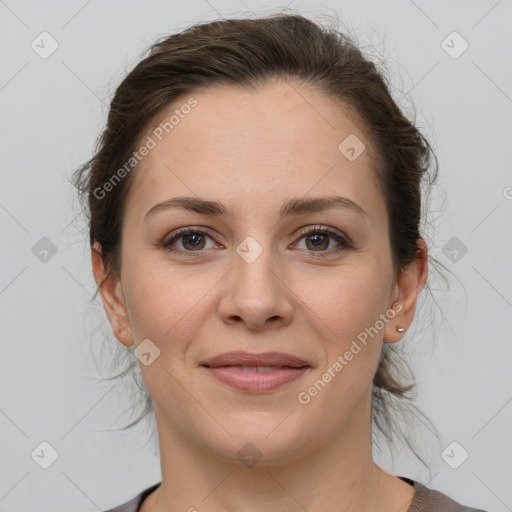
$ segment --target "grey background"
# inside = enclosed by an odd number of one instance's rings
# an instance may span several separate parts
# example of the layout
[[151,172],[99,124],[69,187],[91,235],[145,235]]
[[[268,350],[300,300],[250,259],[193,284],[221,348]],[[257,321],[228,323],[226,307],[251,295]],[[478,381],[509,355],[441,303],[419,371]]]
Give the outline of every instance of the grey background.
[[[394,461],[384,453],[376,455],[387,471],[417,479],[465,504],[495,512],[512,510],[511,461],[512,390],[510,384],[512,291],[510,238],[512,198],[511,152],[512,72],[510,64],[512,1],[317,1],[268,2],[215,0],[159,1],[0,1],[0,32],[2,40],[2,65],[0,69],[1,138],[2,142],[0,204],[2,255],[0,282],[1,341],[0,427],[1,433],[0,511],[96,511],[121,503],[160,479],[156,437],[150,437],[151,422],[126,435],[108,431],[126,423],[128,416],[118,418],[132,392],[129,386],[101,383],[92,352],[92,344],[106,345],[105,362],[114,343],[101,305],[90,298],[95,289],[86,237],[73,188],[67,182],[72,170],[91,156],[95,140],[106,119],[109,98],[124,75],[157,37],[180,30],[194,23],[255,13],[267,14],[288,7],[314,19],[338,13],[345,25],[357,34],[360,45],[384,59],[396,83],[395,97],[409,114],[413,102],[417,108],[417,122],[434,147],[440,161],[440,178],[430,217],[431,253],[454,272],[449,293],[434,276],[431,283],[442,314],[430,304],[415,320],[417,327],[404,338],[418,381],[418,404],[443,434],[440,450],[419,431],[418,444],[430,453],[430,472],[403,449]],[[31,456],[45,440],[58,452],[58,459],[47,469],[42,469]],[[58,49],[45,60],[30,46],[45,30],[58,42]],[[456,470],[449,466],[440,451],[456,440],[451,460],[461,457],[461,446],[470,455]],[[470,47],[455,59],[444,50],[459,53],[463,40],[447,36],[456,30]]]

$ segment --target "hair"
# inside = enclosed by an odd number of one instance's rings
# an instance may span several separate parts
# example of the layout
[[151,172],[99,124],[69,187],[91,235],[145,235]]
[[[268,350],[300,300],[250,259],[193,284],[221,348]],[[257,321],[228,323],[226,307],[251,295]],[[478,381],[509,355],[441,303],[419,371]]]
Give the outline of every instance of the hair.
[[[180,99],[214,86],[225,85],[253,91],[276,80],[284,80],[304,86],[337,102],[345,108],[361,126],[370,146],[376,178],[383,195],[388,214],[389,240],[393,269],[397,276],[419,256],[420,226],[426,199],[437,177],[438,169],[437,159],[429,143],[412,121],[406,118],[391,96],[388,79],[349,36],[334,28],[322,27],[301,15],[280,13],[254,19],[228,19],[193,25],[179,33],[163,37],[151,46],[148,53],[120,83],[112,100],[105,129],[97,141],[94,156],[74,172],[73,181],[86,214],[91,248],[101,254],[107,270],[105,278],[121,274],[121,231],[125,201],[137,168],[127,173],[102,197],[97,193],[130,159],[140,143],[161,116]],[[410,369],[395,343],[384,343],[373,382],[372,395],[372,422],[390,443],[402,437],[423,463],[394,415],[398,404],[409,405],[425,418],[411,403],[414,383]],[[142,415],[123,429],[133,426],[155,409],[150,394],[145,391],[145,406]],[[135,360],[127,369],[112,379],[121,377],[138,367]],[[100,251],[92,246],[99,243]]]

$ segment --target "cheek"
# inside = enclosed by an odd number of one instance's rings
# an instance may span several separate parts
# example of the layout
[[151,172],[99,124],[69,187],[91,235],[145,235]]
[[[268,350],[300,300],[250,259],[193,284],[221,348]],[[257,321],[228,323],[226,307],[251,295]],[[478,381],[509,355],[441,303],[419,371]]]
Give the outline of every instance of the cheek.
[[365,402],[363,397],[370,392],[382,345],[382,326],[379,320],[381,314],[385,312],[387,284],[383,279],[379,265],[374,263],[365,265],[360,262],[359,266],[338,268],[335,273],[328,279],[315,280],[317,286],[312,294],[307,282],[303,282],[300,294],[307,306],[306,310],[311,310],[319,331],[326,333],[323,339],[325,358],[317,375],[306,384],[311,387],[303,390],[307,396],[303,396],[305,401],[309,398],[312,409],[332,416],[332,421],[340,421],[360,403]]
[[362,332],[374,325],[385,308],[386,302],[387,283],[384,282],[381,269],[375,264],[364,264],[360,260],[357,265],[349,265],[337,268],[329,275],[319,278],[302,280],[298,294],[302,300],[314,314],[322,329],[322,325],[333,349],[344,350],[346,346]]
[[145,260],[141,258],[132,260],[123,283],[123,287],[126,291],[127,305],[131,326],[136,342],[148,338],[155,342],[161,350],[171,350],[175,352],[181,349],[180,345],[185,333],[200,313],[201,299],[212,285],[206,275],[194,275],[161,263],[150,258]]
[[[360,286],[346,281],[336,286],[332,285],[324,295],[318,298],[314,307],[324,307],[321,318],[331,331],[329,338],[323,340],[326,359],[312,378],[307,381],[297,397],[299,404],[311,418],[323,418],[317,436],[328,436],[348,428],[353,418],[366,418],[366,410],[371,402],[371,393],[373,378],[378,364],[382,343],[381,331],[374,333],[371,329],[380,315],[382,301],[376,298],[375,281],[370,279],[357,282]],[[363,424],[354,428],[364,428]],[[372,337],[367,332],[373,332]]]
[[[159,357],[149,365],[139,364],[140,370],[148,391],[157,404],[173,403],[177,413],[183,408],[182,413],[186,413],[187,407],[194,406],[186,401],[186,394],[178,383],[188,379],[188,370],[185,363],[187,350],[196,335],[198,327],[203,321],[201,316],[205,310],[205,294],[214,284],[204,275],[194,276],[185,276],[168,266],[163,268],[149,259],[142,265],[135,265],[126,273],[129,319],[136,345],[148,338],[160,349]],[[193,389],[189,384],[189,390],[193,395]]]

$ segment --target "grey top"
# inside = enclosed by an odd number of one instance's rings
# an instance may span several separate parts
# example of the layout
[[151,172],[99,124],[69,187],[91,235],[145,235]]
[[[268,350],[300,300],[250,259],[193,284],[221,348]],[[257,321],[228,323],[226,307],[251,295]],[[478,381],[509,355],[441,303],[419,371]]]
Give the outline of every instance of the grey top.
[[[441,492],[434,490],[428,488],[418,482],[405,477],[400,476],[401,479],[414,487],[414,492],[413,500],[407,512],[486,512],[486,511],[465,506],[453,500]],[[161,483],[157,483],[143,491],[129,501],[104,512],[139,512],[143,502],[147,496],[153,492]]]

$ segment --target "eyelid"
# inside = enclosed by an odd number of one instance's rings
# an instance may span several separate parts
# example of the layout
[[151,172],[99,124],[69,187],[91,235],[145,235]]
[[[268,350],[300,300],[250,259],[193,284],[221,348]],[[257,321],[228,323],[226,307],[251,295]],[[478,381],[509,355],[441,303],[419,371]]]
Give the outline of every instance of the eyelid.
[[329,235],[336,240],[341,247],[337,249],[333,249],[326,251],[307,251],[309,252],[316,253],[320,254],[325,253],[325,254],[335,252],[338,250],[346,249],[354,247],[352,240],[344,233],[335,228],[330,227],[322,225],[314,225],[306,227],[300,230],[298,234],[298,240],[294,244],[298,242],[305,236],[317,233],[320,233]]
[[209,236],[213,241],[214,237],[210,229],[205,227],[199,226],[188,226],[176,229],[167,236],[162,239],[162,245],[167,245],[174,240],[179,238],[179,237],[187,234],[196,233],[204,234]]
[[338,236],[339,237],[348,243],[352,244],[351,239],[343,232],[338,229],[323,225],[316,224],[318,225],[311,225],[301,229],[298,233],[299,236],[303,236],[311,233],[320,232]]
[[[294,245],[307,235],[318,233],[326,234],[337,241],[340,246],[336,249],[331,249],[324,251],[306,251],[312,253],[327,254],[354,247],[351,239],[345,234],[337,229],[321,225],[310,225],[298,231],[297,235],[297,239],[289,245]],[[175,241],[188,234],[200,234],[205,235],[211,239],[215,244],[219,244],[211,233],[211,229],[201,226],[186,226],[188,227],[179,228],[172,232],[170,236],[164,238],[161,245],[168,250],[173,252],[191,254],[189,255],[205,253],[205,250],[192,251],[188,251],[173,249],[172,245]]]

